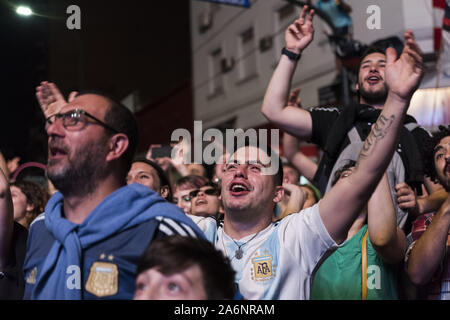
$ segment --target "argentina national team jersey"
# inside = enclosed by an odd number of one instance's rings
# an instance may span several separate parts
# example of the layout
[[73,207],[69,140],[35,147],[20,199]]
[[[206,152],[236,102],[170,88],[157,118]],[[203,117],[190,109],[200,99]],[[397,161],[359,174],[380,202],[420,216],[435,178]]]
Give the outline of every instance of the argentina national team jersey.
[[[70,289],[77,289],[82,291],[82,299],[133,299],[136,275],[136,267],[142,254],[153,239],[177,234],[197,238],[199,237],[189,225],[166,217],[158,216],[153,219],[131,228],[93,245],[83,251],[83,262],[81,266],[70,266],[67,271],[67,277],[60,280],[61,286],[66,286]],[[55,240],[44,224],[45,215],[41,214],[32,224],[28,241],[28,250],[24,268],[26,285],[24,299],[30,299],[36,284],[36,280],[42,270],[47,256]]]
[[[230,238],[224,231],[222,226],[217,227],[215,219],[190,216],[197,224],[211,242],[229,258],[236,273],[236,281],[242,294],[245,299],[256,300],[260,299],[273,300],[284,299],[282,300],[295,299],[302,300],[309,299],[312,274],[316,266],[327,251],[337,248],[337,245],[329,235],[319,215],[318,204],[312,207],[290,215],[280,221],[271,224],[255,236],[255,234],[249,235],[239,240]],[[241,259],[237,259],[236,252],[240,245],[244,254]]]

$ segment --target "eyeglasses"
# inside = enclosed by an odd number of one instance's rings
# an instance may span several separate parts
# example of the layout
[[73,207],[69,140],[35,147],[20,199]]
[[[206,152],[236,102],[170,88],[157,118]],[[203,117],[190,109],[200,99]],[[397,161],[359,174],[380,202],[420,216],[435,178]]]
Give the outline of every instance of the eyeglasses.
[[193,198],[197,197],[200,192],[202,192],[207,195],[212,195],[216,196],[220,193],[219,192],[218,190],[213,188],[208,188],[210,189],[202,190],[195,190],[189,193],[189,195],[192,199]]
[[119,131],[113,128],[85,111],[80,109],[76,109],[63,113],[58,113],[51,116],[46,119],[46,129],[50,125],[54,123],[58,119],[62,119],[62,124],[67,130],[71,130],[75,131],[80,130],[85,127],[87,123],[94,123],[89,121],[88,122],[88,118],[92,119],[98,124],[109,130],[113,131],[115,133],[119,133]]

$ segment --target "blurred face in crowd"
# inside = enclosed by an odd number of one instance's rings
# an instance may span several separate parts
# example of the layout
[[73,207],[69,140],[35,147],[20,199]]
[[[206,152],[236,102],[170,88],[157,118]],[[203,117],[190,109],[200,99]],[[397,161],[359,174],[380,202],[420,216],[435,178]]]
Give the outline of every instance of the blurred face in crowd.
[[314,205],[316,202],[314,193],[309,187],[301,186],[302,189],[306,191],[307,195],[307,199],[306,199],[302,208],[303,209],[308,208]]
[[206,176],[206,171],[202,164],[191,163],[193,164],[187,164],[186,166],[188,171],[188,175],[195,175],[202,176]]
[[174,193],[173,196],[173,200],[175,204],[179,207],[183,209],[183,210],[186,214],[190,214],[191,212],[191,201],[190,192],[196,190],[195,188],[181,189],[183,188],[178,187]]
[[170,275],[166,275],[162,273],[156,268],[151,268],[139,274],[136,281],[135,300],[204,300],[208,298],[203,284],[203,277],[201,269],[196,263],[181,272]]
[[434,150],[434,160],[436,172],[439,180],[446,190],[449,191],[450,189],[450,135],[442,139],[436,146]]
[[381,53],[372,53],[363,58],[360,67],[358,78],[357,91],[358,89],[361,97],[360,102],[371,105],[384,104],[388,92],[388,88],[385,79],[385,74],[386,56]]
[[155,191],[159,193],[161,188],[159,177],[157,171],[150,165],[146,163],[137,161],[133,163],[129,172],[127,176],[127,184],[138,183],[142,184]]
[[270,158],[264,151],[254,147],[245,147],[239,149],[231,156],[226,165],[222,180],[222,201],[226,212],[233,211],[263,212],[273,210],[274,203],[282,200],[283,194],[283,190],[281,186],[275,186],[275,175],[266,174],[270,165]]
[[291,167],[286,165],[284,165],[283,168],[283,182],[289,183],[292,184],[298,184],[300,179],[298,171]]
[[211,186],[204,186],[197,190],[191,191],[190,195],[192,204],[191,209],[191,214],[199,216],[217,216],[220,208],[221,202],[219,196],[219,191]]
[[[56,119],[52,124],[48,124],[46,128],[48,136],[48,148],[49,152],[48,156],[47,173],[49,178],[56,187],[64,193],[82,189],[86,192],[93,191],[96,186],[96,182],[107,175],[106,161],[106,157],[109,151],[108,140],[106,129],[88,117],[84,117],[84,121],[80,121],[78,125],[71,127],[64,127],[62,119]],[[104,122],[105,113],[109,107],[109,102],[104,98],[100,96],[92,94],[87,94],[77,97],[60,111],[61,114],[77,109],[83,110],[100,120]]]
[[13,203],[14,215],[14,220],[19,223],[25,226],[25,227],[29,227],[25,224],[28,224],[27,214],[32,212],[31,211],[35,208],[32,204],[28,204],[26,195],[21,191],[21,189],[16,186],[11,186],[10,189]]

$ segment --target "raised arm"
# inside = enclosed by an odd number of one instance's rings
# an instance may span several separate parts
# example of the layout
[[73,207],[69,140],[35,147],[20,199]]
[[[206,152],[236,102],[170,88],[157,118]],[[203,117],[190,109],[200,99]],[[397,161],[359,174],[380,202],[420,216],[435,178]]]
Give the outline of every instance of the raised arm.
[[449,230],[450,228],[450,196],[448,196],[446,200],[436,214],[434,215],[431,223],[423,234],[415,243],[410,254],[407,264],[407,272],[412,282],[418,285],[422,285],[428,283],[443,261],[446,251]]
[[307,194],[305,190],[299,186],[294,184],[283,183],[283,188],[285,189],[285,193],[289,194],[289,200],[285,208],[281,213],[277,220],[283,219],[285,217],[291,214],[300,212],[307,198]]
[[347,179],[330,190],[319,204],[319,211],[325,226],[333,239],[339,243],[345,240],[348,229],[374,190],[387,167],[391,159],[398,140],[410,99],[418,86],[422,75],[422,60],[421,51],[415,41],[411,30],[405,33],[406,44],[399,59],[396,59],[396,54],[394,48],[387,48],[386,53],[386,80],[389,90],[385,105],[378,119],[364,143],[355,167],[355,172]]
[[14,221],[13,206],[10,191],[9,184],[5,175],[1,169],[0,171],[0,272],[4,270],[8,263],[8,259],[12,243],[13,230],[14,226]]
[[[300,137],[310,138],[312,131],[312,120],[308,111],[286,105],[293,75],[298,61],[292,60],[285,55],[281,55],[278,65],[274,72],[267,89],[264,99],[261,111],[265,117],[283,130]],[[285,49],[299,55],[309,44],[313,39],[314,31],[312,23],[313,21],[314,9],[308,13],[308,7],[304,6],[298,19],[288,27],[285,33]]]
[[[304,154],[300,150],[300,143],[299,139],[288,133],[285,133],[282,140],[284,155],[288,160],[290,162],[299,170],[301,174],[309,180],[312,181],[315,174],[317,170],[317,164]],[[301,108],[301,100],[298,96],[301,89],[295,89],[291,91],[288,100],[288,106],[294,107]]]
[[368,202],[368,223],[369,237],[373,247],[382,258],[388,263],[394,264],[402,261],[406,250],[406,238],[404,232],[397,225],[397,217],[392,198],[387,176],[385,173]]

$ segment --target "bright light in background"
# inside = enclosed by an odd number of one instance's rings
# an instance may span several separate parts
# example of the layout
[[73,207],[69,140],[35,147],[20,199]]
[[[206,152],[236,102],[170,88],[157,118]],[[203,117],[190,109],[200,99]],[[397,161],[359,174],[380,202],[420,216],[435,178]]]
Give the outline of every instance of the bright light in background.
[[437,129],[438,125],[446,124],[450,124],[450,87],[444,87],[442,88],[436,88],[420,89],[415,92],[410,102],[408,114],[414,116],[418,123],[423,126],[432,131]]
[[19,6],[18,8],[17,6],[16,12],[17,14],[25,16],[29,16],[33,14],[32,10],[28,7],[24,6]]

